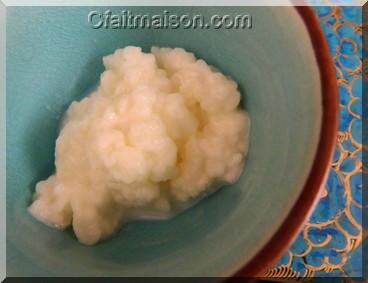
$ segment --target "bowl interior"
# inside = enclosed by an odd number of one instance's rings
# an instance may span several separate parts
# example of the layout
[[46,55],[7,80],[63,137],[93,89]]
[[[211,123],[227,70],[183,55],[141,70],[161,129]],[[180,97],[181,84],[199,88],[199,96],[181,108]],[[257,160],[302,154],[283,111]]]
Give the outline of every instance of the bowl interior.
[[[285,218],[302,189],[312,163],[318,142],[321,117],[321,95],[318,69],[307,31],[301,19],[293,8],[247,7],[175,7],[165,8],[172,14],[203,14],[207,19],[212,15],[228,15],[250,14],[254,25],[251,29],[116,29],[92,29],[87,22],[87,14],[93,10],[104,12],[107,8],[117,15],[123,8],[113,7],[9,7],[7,18],[7,141],[7,276],[205,276],[228,275],[251,259],[270,238]],[[60,118],[70,103],[86,94],[96,84],[103,69],[101,57],[127,45],[142,46],[147,52],[152,45],[182,47],[215,66],[238,82],[243,95],[243,103],[251,118],[250,148],[244,172],[236,184],[225,187],[186,212],[169,221],[155,222],[143,221],[126,224],[116,236],[93,247],[82,246],[74,237],[72,231],[62,232],[51,229],[33,219],[26,211],[36,182],[49,176],[54,169],[54,149]],[[128,7],[135,14],[163,14],[164,7]]]

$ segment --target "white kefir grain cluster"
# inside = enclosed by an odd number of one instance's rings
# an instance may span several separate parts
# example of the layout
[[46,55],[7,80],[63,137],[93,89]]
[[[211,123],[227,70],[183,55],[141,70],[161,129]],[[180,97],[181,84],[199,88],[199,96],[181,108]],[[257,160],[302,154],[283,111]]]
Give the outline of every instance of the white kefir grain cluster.
[[72,226],[79,241],[90,246],[112,234],[134,211],[148,211],[167,214],[174,210],[174,203],[186,203],[194,200],[216,183],[221,182],[233,183],[239,178],[247,150],[249,123],[247,114],[239,108],[240,96],[236,83],[201,60],[197,60],[193,54],[179,48],[152,48],[151,53],[143,53],[139,47],[127,47],[103,58],[106,70],[102,74],[98,88],[86,98],[71,104],[65,115],[56,145],[55,174],[37,184],[33,202],[29,209],[32,215],[46,224],[61,229]]

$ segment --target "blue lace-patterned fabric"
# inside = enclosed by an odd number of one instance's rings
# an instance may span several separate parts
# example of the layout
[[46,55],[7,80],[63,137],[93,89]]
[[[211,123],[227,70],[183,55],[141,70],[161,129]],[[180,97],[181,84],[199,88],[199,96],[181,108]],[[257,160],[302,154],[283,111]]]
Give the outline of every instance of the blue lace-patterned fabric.
[[314,7],[329,45],[330,51],[335,63],[340,103],[339,131],[336,149],[328,179],[321,197],[313,213],[308,222],[293,244],[279,261],[277,267],[269,271],[266,276],[273,277],[303,278],[310,277],[362,277],[362,242],[363,238],[362,219],[362,118],[362,7]]

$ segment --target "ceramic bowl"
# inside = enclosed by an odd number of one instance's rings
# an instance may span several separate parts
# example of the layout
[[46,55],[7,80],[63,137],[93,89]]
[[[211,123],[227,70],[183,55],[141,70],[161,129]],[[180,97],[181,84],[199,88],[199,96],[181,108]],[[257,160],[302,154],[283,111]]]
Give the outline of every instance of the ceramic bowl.
[[[7,17],[7,95],[6,99],[7,191],[7,276],[202,276],[259,275],[279,257],[296,234],[312,207],[322,186],[328,167],[336,135],[337,97],[334,72],[326,43],[313,13],[309,8],[233,7],[166,7],[173,14],[201,14],[207,17],[216,14],[250,14],[254,23],[251,29],[93,29],[87,23],[87,15],[92,10],[121,13],[122,7],[9,7]],[[54,169],[54,150],[60,119],[70,103],[86,94],[91,87],[96,85],[103,70],[102,57],[128,45],[140,46],[147,51],[153,46],[182,47],[215,66],[238,82],[243,96],[243,105],[249,113],[251,121],[250,146],[243,174],[237,183],[223,188],[184,213],[168,221],[138,221],[126,224],[116,236],[95,246],[84,246],[78,242],[71,231],[58,231],[45,226],[31,217],[27,211],[36,182],[49,176]],[[128,7],[135,14],[162,14],[163,7]]]

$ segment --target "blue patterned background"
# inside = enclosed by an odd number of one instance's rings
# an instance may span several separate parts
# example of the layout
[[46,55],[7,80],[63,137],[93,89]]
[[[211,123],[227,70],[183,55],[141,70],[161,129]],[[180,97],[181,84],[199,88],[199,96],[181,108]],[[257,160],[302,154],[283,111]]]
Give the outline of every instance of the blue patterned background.
[[339,91],[340,108],[339,129],[337,144],[331,168],[324,192],[309,221],[288,251],[279,261],[278,265],[267,273],[267,276],[280,277],[362,277],[362,244],[363,238],[362,219],[362,209],[368,209],[362,205],[362,62],[362,7],[314,7],[327,40],[334,60]]

